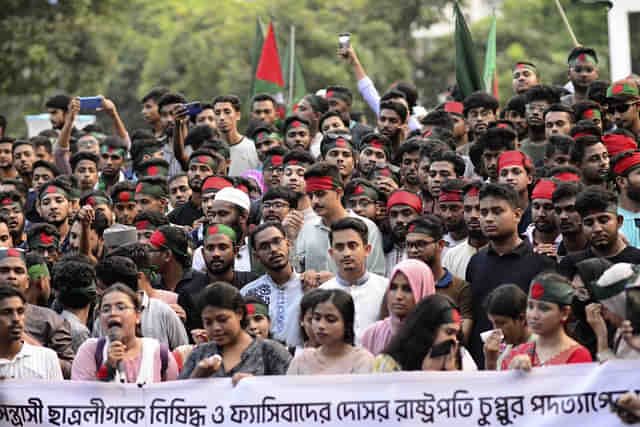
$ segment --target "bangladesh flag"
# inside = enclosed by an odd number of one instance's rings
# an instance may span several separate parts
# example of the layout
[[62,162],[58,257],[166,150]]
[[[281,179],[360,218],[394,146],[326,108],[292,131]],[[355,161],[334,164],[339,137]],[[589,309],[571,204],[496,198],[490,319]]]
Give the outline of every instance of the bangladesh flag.
[[255,94],[255,80],[256,72],[260,58],[261,54],[262,47],[264,43],[264,33],[263,24],[258,16],[256,19],[256,30],[255,39],[252,50],[251,55],[252,66],[251,70],[251,85],[249,93],[249,99]]
[[499,98],[499,94],[497,74],[496,57],[496,17],[494,13],[487,43],[487,44],[483,77],[484,86],[487,92],[489,93],[497,99]]
[[255,75],[254,91],[254,95],[258,93],[267,93],[272,95],[280,102],[284,101],[283,94],[285,86],[272,22],[270,23],[267,34],[263,44],[261,53]]
[[456,58],[456,71],[457,91],[462,100],[472,93],[484,89],[483,83],[476,60],[474,47],[472,37],[460,8],[457,0],[454,4],[454,8],[456,23],[455,36]]

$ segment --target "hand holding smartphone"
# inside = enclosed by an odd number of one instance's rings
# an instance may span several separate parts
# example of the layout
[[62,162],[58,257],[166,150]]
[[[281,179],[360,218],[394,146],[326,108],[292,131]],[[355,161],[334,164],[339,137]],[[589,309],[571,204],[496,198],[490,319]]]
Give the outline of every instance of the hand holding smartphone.
[[93,96],[89,97],[78,97],[80,104],[80,111],[95,111],[99,109],[103,108],[103,98],[100,96]]

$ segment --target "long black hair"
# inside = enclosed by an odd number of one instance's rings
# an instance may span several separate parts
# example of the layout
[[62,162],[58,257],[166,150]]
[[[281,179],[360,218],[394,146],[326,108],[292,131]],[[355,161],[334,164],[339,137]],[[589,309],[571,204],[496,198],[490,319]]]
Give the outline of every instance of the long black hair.
[[348,344],[354,345],[355,341],[354,321],[355,315],[355,306],[352,298],[350,294],[344,291],[337,289],[333,289],[331,290],[321,290],[317,297],[313,306],[314,311],[318,304],[326,302],[331,302],[341,314],[344,326],[344,342]]

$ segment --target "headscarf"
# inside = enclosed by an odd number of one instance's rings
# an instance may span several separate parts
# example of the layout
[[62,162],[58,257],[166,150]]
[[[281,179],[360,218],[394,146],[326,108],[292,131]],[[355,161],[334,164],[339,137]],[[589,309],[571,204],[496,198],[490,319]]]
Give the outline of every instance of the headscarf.
[[[412,291],[416,304],[421,300],[431,295],[435,294],[435,281],[432,273],[428,265],[421,261],[413,259],[408,259],[402,261],[395,266],[390,275],[390,284],[397,273],[402,273],[406,276]],[[383,320],[377,322],[373,325],[365,330],[362,340],[362,345],[375,355],[380,353],[386,348],[394,334],[400,329],[403,320],[391,314]]]

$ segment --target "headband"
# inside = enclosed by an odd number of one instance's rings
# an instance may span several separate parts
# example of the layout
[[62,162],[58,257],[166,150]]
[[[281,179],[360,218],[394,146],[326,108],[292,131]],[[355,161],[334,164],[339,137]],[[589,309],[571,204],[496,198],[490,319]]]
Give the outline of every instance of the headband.
[[137,230],[155,230],[157,227],[152,223],[148,220],[140,220],[135,223],[135,226]]
[[160,230],[156,230],[153,234],[149,240],[149,243],[156,248],[162,248],[170,250],[174,253],[179,255],[183,257],[188,257],[189,255],[183,251],[173,242],[167,239],[167,238]]
[[561,305],[570,305],[573,299],[574,291],[570,285],[564,281],[553,279],[555,278],[543,278],[535,281],[531,286],[529,292],[529,298],[541,301],[544,301],[554,303]]
[[352,100],[348,93],[338,90],[328,90],[326,93],[326,97],[327,99],[334,98],[340,99],[348,104],[351,104]]
[[556,187],[554,182],[550,180],[543,179],[538,182],[534,188],[532,193],[531,200],[540,199],[552,200],[552,194]]
[[578,132],[572,136],[573,140],[576,141],[580,138],[582,137],[589,136],[596,136],[592,134],[594,133],[586,132]]
[[265,141],[275,140],[280,142],[282,141],[282,137],[277,133],[276,132],[272,132],[262,131],[262,132],[257,133],[255,142],[257,143],[261,143]]
[[348,199],[355,197],[363,196],[368,198],[374,201],[378,201],[379,199],[378,192],[372,187],[366,185],[358,184],[351,194],[349,194]]
[[285,163],[285,167],[288,166],[299,166],[305,168],[305,169],[312,165],[311,164],[311,163],[306,162],[295,159],[290,159]]
[[611,158],[615,157],[616,155],[626,151],[635,151],[638,147],[636,142],[631,138],[624,135],[616,134],[607,134],[609,135],[604,135],[601,139],[603,143],[604,143]]
[[449,308],[444,314],[444,319],[443,319],[445,323],[455,323],[460,324],[461,322],[461,316],[459,310],[454,307]]
[[512,72],[518,70],[523,70],[525,69],[537,74],[537,68],[532,64],[522,63],[522,62],[516,64],[513,69]]
[[429,228],[424,227],[419,224],[410,224],[408,228],[408,233],[410,233],[423,234],[431,236],[432,234],[432,230],[427,229]]
[[588,119],[592,119],[596,118],[600,120],[602,120],[602,118],[601,111],[597,109],[588,109],[583,112],[583,118]]
[[638,88],[630,83],[626,82],[621,82],[613,85],[608,88],[607,91],[606,97],[609,98],[617,96],[628,96],[637,97],[639,94]]
[[322,156],[325,157],[328,152],[333,149],[338,148],[343,148],[351,150],[349,151],[354,151],[353,146],[350,140],[348,140],[349,136],[343,135],[333,138],[328,138],[323,140],[321,144],[321,148]]
[[260,303],[250,303],[245,305],[246,310],[248,316],[261,315],[262,315],[269,318],[268,306],[264,304]]
[[389,146],[383,143],[381,139],[373,137],[360,144],[360,151],[362,152],[365,148],[370,147],[375,149],[382,150],[385,154],[387,160],[391,160],[391,150]]
[[289,128],[294,127],[292,128],[304,127],[308,129],[309,129],[309,126],[305,123],[301,121],[297,120],[292,120],[287,126],[285,130],[285,133]]
[[579,176],[573,173],[567,172],[563,173],[560,173],[553,176],[555,179],[566,182],[580,182],[581,180]]
[[151,155],[159,151],[160,151],[159,146],[158,145],[150,144],[142,147],[141,152],[144,155]]
[[506,151],[501,154],[498,160],[498,171],[505,167],[512,166],[520,166],[524,168],[528,167],[532,167],[531,162],[528,156],[523,153],[519,151]]
[[135,192],[127,190],[122,190],[124,191],[121,191],[116,194],[115,203],[120,202],[126,202],[135,201]]
[[144,194],[159,198],[167,198],[168,196],[166,189],[164,186],[158,184],[154,184],[147,182],[139,182],[136,188],[136,194]]
[[157,164],[159,165],[153,164],[155,165],[150,165],[143,168],[140,172],[140,177],[151,176],[151,177],[156,176],[168,177],[168,170],[169,172],[168,166],[161,164]]
[[111,147],[106,145],[102,145],[101,148],[101,153],[105,154],[103,153],[115,154],[123,158],[124,160],[126,157],[126,152],[124,148],[119,148]]
[[618,175],[624,175],[630,172],[640,166],[640,152],[636,151],[630,153],[625,153],[624,157],[616,162],[612,170]]
[[46,263],[42,263],[44,264],[35,264],[28,268],[28,274],[29,278],[35,280],[50,277],[50,274],[47,266]]
[[59,240],[54,235],[50,235],[44,232],[31,236],[28,240],[29,248],[50,248],[52,247],[56,249],[59,247]]
[[53,184],[50,184],[46,186],[45,190],[40,192],[40,200],[42,200],[46,195],[55,193],[59,194],[63,196],[68,200],[72,199],[71,198],[68,192],[61,187],[58,186]]
[[402,204],[406,205],[410,207],[415,210],[418,214],[422,214],[422,201],[417,194],[402,190],[400,190],[392,193],[387,202],[387,213],[391,207]]
[[64,287],[59,290],[59,296],[67,301],[75,301],[80,300],[84,301],[88,300],[90,302],[95,300],[97,293],[95,282],[93,282],[90,286],[86,287]]
[[266,158],[263,165],[263,169],[267,169],[271,167],[278,166],[283,166],[283,156],[281,155],[271,155]]
[[225,235],[231,239],[234,244],[237,242],[237,236],[235,231],[230,227],[226,225],[222,224],[214,224],[206,226],[204,236],[205,234],[205,240],[207,236],[213,236],[219,234]]
[[465,193],[465,197],[478,197],[479,195],[479,188],[475,187],[470,187],[468,191]]
[[7,206],[15,203],[19,205],[20,205],[20,201],[17,197],[15,200],[11,197],[5,197],[0,203],[1,206]]
[[211,176],[206,178],[202,186],[202,194],[214,191],[218,191],[224,188],[233,187],[233,184],[227,179],[222,177],[216,176]]
[[13,257],[19,258],[24,262],[25,260],[23,251],[16,248],[1,248],[0,251],[0,261],[6,259],[4,258]]
[[84,205],[88,205],[94,208],[98,205],[105,204],[111,206],[112,203],[110,199],[106,197],[96,195],[92,195],[87,198]]
[[190,159],[190,163],[195,163],[204,164],[208,166],[214,171],[216,170],[218,166],[218,162],[216,158],[213,156],[203,154],[201,155],[194,156]]
[[463,116],[464,105],[462,104],[464,103],[451,101],[452,102],[446,102],[444,105],[444,110],[445,112],[459,115]]
[[462,191],[458,190],[456,191],[449,191],[447,192],[441,191],[439,195],[438,201],[439,203],[450,202],[463,202]]
[[327,190],[334,191],[338,188],[342,188],[342,185],[338,179],[330,176],[314,176],[305,179],[306,187],[306,192],[311,193],[316,191]]
[[573,67],[577,65],[588,64],[596,65],[597,63],[595,57],[589,54],[585,53],[582,53],[578,55],[571,58],[568,62],[571,67]]

